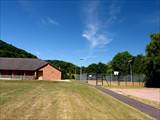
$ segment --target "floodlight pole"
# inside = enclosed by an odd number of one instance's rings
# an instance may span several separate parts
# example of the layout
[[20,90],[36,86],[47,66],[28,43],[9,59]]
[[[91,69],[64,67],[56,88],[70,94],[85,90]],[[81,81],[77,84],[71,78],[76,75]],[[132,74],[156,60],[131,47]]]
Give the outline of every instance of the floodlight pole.
[[[80,67],[80,79],[81,81],[82,73],[82,64]],[[80,59],[81,61],[85,59]]]
[[82,69],[82,65],[80,68],[80,79],[81,81]]

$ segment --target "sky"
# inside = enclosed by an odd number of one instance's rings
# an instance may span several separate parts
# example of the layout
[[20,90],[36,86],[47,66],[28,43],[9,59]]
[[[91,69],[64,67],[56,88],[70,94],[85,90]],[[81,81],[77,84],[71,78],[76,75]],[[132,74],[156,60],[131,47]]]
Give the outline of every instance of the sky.
[[80,66],[86,66],[92,63],[96,63],[100,62],[107,63],[119,52],[128,51],[133,55],[141,54],[145,54],[145,49],[150,40],[150,34],[156,32],[160,32],[160,0],[0,0],[0,39],[17,47],[23,49],[36,55],[41,59],[48,60],[46,59],[61,60],[68,61]]

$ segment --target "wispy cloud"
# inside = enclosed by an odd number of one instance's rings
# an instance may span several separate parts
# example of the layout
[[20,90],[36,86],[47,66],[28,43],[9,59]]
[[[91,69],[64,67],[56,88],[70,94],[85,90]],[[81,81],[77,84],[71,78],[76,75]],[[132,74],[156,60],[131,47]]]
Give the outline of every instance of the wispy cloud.
[[[112,41],[112,39],[109,35],[108,32],[110,32],[106,29],[106,25],[108,27],[110,25],[117,19],[117,14],[121,13],[120,12],[120,7],[117,7],[113,2],[109,7],[108,13],[108,17],[104,22],[100,19],[105,16],[100,16],[99,13],[100,12],[99,9],[101,4],[100,1],[96,0],[97,1],[93,0],[94,1],[90,1],[86,7],[85,9],[84,7],[84,12],[86,17],[85,24],[85,30],[83,32],[82,36],[88,41],[89,41],[91,49],[92,48],[102,48],[106,45]],[[104,12],[103,10],[102,12]]]
[[89,41],[91,49],[92,48],[94,48],[99,47],[99,48],[103,47],[111,41],[111,40],[105,33],[101,32],[100,33],[99,27],[93,24],[89,24],[88,26],[87,24],[87,28],[82,35],[84,37]]
[[89,55],[82,58],[87,61],[87,60],[92,59],[94,59],[98,57],[95,55]]
[[55,25],[59,25],[60,24],[56,21],[49,17],[47,17],[48,22],[51,24]]
[[55,25],[59,25],[59,23],[52,18],[50,17],[43,17],[45,18],[41,18],[41,22],[44,24],[50,24]]
[[45,17],[41,17],[41,18],[36,14],[40,11],[39,10],[36,4],[34,4],[36,3],[30,0],[17,0],[18,4],[20,5],[23,10],[33,17],[37,19],[38,17],[38,21],[39,21],[43,24],[48,25],[46,24],[59,25],[59,23],[51,17],[49,16]]
[[109,25],[110,25],[116,21],[118,17],[118,13],[119,15],[121,8],[120,10],[120,6],[119,6],[115,3],[113,2],[109,7],[108,16],[109,14],[109,16],[106,22],[108,26]]

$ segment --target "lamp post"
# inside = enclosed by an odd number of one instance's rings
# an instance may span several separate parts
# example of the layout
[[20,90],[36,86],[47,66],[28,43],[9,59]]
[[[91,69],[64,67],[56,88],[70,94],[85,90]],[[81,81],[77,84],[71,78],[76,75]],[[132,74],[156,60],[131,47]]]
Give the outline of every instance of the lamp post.
[[[82,73],[82,64],[80,67],[80,79],[81,81]],[[80,59],[81,61],[85,59]]]

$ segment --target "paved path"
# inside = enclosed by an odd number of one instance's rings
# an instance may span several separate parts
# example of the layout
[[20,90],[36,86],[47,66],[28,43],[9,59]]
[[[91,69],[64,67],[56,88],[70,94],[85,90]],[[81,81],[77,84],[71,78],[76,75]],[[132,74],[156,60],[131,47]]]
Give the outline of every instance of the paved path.
[[160,120],[160,109],[152,107],[153,106],[148,105],[133,99],[127,97],[123,95],[119,94],[107,89],[103,88],[100,86],[96,86],[97,89],[105,93],[110,95],[119,100],[137,109],[151,116],[152,117],[158,119],[156,120]]

